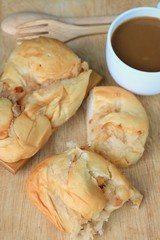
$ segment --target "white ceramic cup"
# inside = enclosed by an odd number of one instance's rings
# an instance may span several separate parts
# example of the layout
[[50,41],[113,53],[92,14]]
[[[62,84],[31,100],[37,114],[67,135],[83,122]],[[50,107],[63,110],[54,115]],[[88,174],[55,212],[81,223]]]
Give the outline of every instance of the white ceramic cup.
[[147,72],[138,70],[133,68],[129,66],[119,59],[117,55],[115,53],[112,47],[111,41],[112,35],[116,28],[121,24],[127,20],[130,19],[137,17],[141,17],[145,16],[150,17],[155,17],[160,19],[160,9],[158,8],[146,7],[138,7],[140,8],[135,8],[127,11],[118,16],[112,23],[109,29],[107,38],[106,51],[106,59],[109,71],[114,80],[121,86],[130,91],[137,94],[144,95],[152,95],[160,93],[160,72]]

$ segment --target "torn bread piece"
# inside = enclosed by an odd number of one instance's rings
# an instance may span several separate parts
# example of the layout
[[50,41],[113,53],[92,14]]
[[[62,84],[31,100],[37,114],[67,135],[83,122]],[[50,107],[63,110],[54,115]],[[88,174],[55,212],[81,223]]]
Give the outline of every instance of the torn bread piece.
[[149,123],[148,118],[146,112],[144,108],[138,99],[131,93],[119,87],[113,86],[99,86],[92,89],[88,98],[87,105],[87,140],[90,150],[94,151],[104,156],[118,167],[127,167],[135,163],[142,157],[149,129]]
[[93,239],[94,235],[98,234],[102,235],[104,222],[107,222],[110,215],[113,211],[123,206],[126,201],[131,200],[134,205],[138,207],[140,204],[143,196],[138,192],[120,171],[111,163],[98,154],[77,148],[74,148],[61,154],[52,156],[39,163],[32,171],[29,175],[27,182],[27,192],[30,199],[49,219],[58,229],[69,234],[72,239],[83,239],[88,240]]

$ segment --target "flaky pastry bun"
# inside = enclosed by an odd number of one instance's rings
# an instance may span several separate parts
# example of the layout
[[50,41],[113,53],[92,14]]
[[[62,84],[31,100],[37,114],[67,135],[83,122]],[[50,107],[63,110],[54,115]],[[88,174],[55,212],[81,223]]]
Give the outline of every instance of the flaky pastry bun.
[[48,140],[55,128],[61,125],[65,122],[74,114],[81,104],[85,96],[91,71],[88,68],[88,64],[85,62],[81,62],[81,59],[70,49],[63,43],[58,40],[40,37],[40,38],[26,41],[17,47],[10,56],[6,64],[4,71],[0,80],[0,112],[1,116],[0,123],[0,159],[6,162],[15,162],[30,157],[38,151]]
[[138,99],[131,93],[119,87],[113,86],[100,86],[94,88],[90,93],[87,104],[87,138],[90,149],[102,155],[119,167],[127,167],[137,162],[141,157],[144,151],[144,147],[148,135],[149,125],[148,118],[144,108]]
[[115,166],[98,154],[77,148],[74,148],[61,154],[51,156],[40,163],[30,172],[27,182],[27,192],[30,199],[49,219],[60,230],[70,234],[73,239],[83,239],[87,240],[92,239],[95,234],[103,234],[103,225],[106,220],[107,222],[111,212],[123,206],[126,201],[131,200],[134,205],[138,207],[141,202],[142,196],[120,172]]

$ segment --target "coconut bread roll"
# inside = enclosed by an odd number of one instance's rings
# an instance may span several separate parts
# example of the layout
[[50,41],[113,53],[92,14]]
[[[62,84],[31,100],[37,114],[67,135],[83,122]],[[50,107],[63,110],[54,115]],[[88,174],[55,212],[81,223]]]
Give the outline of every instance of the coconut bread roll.
[[149,127],[149,123],[148,118],[146,112],[144,108],[138,99],[131,93],[119,87],[113,86],[101,86],[93,88],[90,93],[87,103],[87,139],[90,149],[104,156],[118,167],[127,167],[136,163],[140,159],[143,154],[146,141],[148,135]]
[[82,62],[80,58],[70,49],[63,43],[58,40],[40,37],[40,38],[26,41],[17,47],[10,56],[6,64],[4,71],[0,80],[0,159],[6,162],[16,162],[22,159],[29,158],[39,150],[47,141],[55,129],[69,119],[77,110],[83,101],[88,85],[91,72],[86,62]]
[[30,199],[34,205],[38,207],[40,211],[48,217],[48,218],[59,230],[69,234],[72,239],[81,239],[88,240],[93,239],[94,235],[98,234],[102,235],[104,222],[107,222],[110,215],[113,211],[123,206],[124,203],[129,200],[137,207],[141,204],[142,196],[132,185],[120,172],[115,166],[98,154],[77,148],[74,148],[61,154],[51,156],[39,163],[30,173],[27,182],[27,192]]

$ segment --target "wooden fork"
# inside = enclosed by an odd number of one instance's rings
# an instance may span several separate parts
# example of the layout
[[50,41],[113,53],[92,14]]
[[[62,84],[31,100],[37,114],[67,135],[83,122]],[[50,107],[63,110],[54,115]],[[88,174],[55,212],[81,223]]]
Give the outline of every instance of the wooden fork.
[[42,20],[37,20],[30,22],[25,23],[18,26],[17,25],[16,31],[17,39],[18,41],[22,41],[35,38],[42,36],[54,38],[58,39],[64,42],[67,42],[73,39],[83,36],[90,35],[94,34],[107,33],[109,26],[109,24],[104,25],[92,26],[78,26],[67,23],[63,23],[52,19],[44,19]]
[[63,17],[51,15],[45,13],[31,12],[17,12],[8,16],[2,20],[1,25],[2,30],[7,33],[14,35],[16,34],[16,27],[21,24],[37,20],[44,19],[53,19],[59,21],[76,25],[96,25],[109,24],[118,16],[114,15],[110,15],[93,17]]

